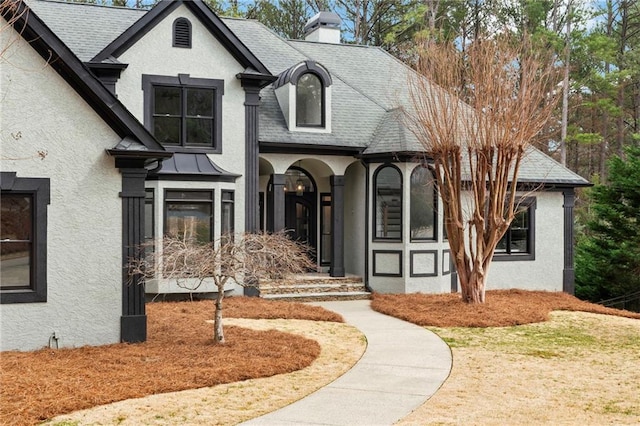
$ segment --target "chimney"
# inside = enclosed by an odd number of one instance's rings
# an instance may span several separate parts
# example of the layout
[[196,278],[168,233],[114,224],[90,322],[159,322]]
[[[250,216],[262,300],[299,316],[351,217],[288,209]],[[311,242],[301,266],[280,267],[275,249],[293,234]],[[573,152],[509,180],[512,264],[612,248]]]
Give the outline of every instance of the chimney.
[[341,21],[340,17],[335,13],[326,11],[323,11],[310,18],[304,28],[305,34],[305,40],[310,41],[327,43],[340,44],[340,40],[341,30],[340,32]]

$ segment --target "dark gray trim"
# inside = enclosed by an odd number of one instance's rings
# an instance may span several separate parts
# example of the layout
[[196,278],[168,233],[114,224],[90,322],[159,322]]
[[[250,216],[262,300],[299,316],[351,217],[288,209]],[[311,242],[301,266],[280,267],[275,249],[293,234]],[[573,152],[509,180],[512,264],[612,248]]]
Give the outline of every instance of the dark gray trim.
[[330,276],[335,277],[345,277],[344,256],[344,186],[345,180],[344,176],[338,175],[330,175],[331,195],[331,213],[332,217],[331,240],[332,249],[331,254]]
[[110,92],[116,96],[116,84],[120,77],[123,70],[127,68],[128,64],[116,63],[94,63],[90,62],[85,64]]
[[[372,250],[373,264],[373,271],[372,276],[393,277],[403,277],[402,268],[403,260],[402,262],[403,250]],[[398,273],[392,273],[378,272],[377,267],[376,254],[398,254]]]
[[369,236],[370,228],[370,200],[371,196],[370,187],[370,169],[369,164],[361,161],[365,169],[365,191],[364,195],[365,211],[365,228],[364,226],[365,235],[364,278],[365,289],[370,292],[374,292],[369,283],[369,254],[370,240]]
[[[188,19],[183,17],[178,17],[180,18],[175,19],[172,26],[172,47],[183,48],[192,48],[192,27],[191,23]],[[179,24],[181,26],[178,28]]]
[[[433,168],[420,164],[411,171],[410,177],[409,200],[409,220],[410,218],[409,235],[410,241],[425,242],[437,242],[439,230],[438,223],[438,212],[439,206],[438,202],[439,196],[437,186],[436,178],[432,169]],[[433,238],[415,238],[411,236],[413,225],[412,221],[413,219],[412,209],[413,207],[411,195],[412,187],[412,180],[413,174],[420,168],[427,169],[431,174],[433,189],[433,218],[432,216],[433,224]]]
[[245,94],[245,198],[245,232],[258,232],[260,228],[259,219],[259,146],[258,142],[259,128],[260,87],[244,86]]
[[[127,264],[132,260],[142,258],[145,254],[141,247],[145,240],[145,179],[148,171],[144,168],[144,160],[140,159],[137,163],[126,164],[130,167],[119,167],[122,178],[122,190],[120,194],[122,201],[122,301],[121,338],[122,342],[132,343],[145,341],[147,336],[145,305],[145,286],[139,282],[143,282],[143,277],[139,276],[129,277]],[[118,158],[115,163],[118,167]]]
[[324,89],[332,85],[332,79],[328,71],[319,63],[313,60],[307,60],[291,67],[280,74],[274,84],[274,90],[289,83],[293,85],[297,85],[299,78],[306,73],[311,73],[318,76],[320,79]]
[[284,189],[286,184],[286,174],[273,174],[272,177],[273,204],[272,221],[272,232],[278,232],[285,229],[285,193]]
[[40,19],[24,2],[17,2],[16,9],[6,8],[1,12],[7,21],[15,17],[14,28],[43,59],[47,62],[48,66],[57,72],[121,138],[130,137],[138,141],[149,150],[163,151],[163,149],[146,129],[88,69],[72,52]]
[[526,207],[529,213],[528,253],[494,253],[492,261],[535,261],[536,220],[535,219],[536,215],[537,201],[535,197],[525,197],[519,201],[520,207]]
[[196,88],[211,89],[215,91],[214,114],[214,126],[212,146],[208,147],[185,145],[186,131],[186,126],[182,126],[181,144],[178,146],[169,145],[164,147],[167,151],[188,153],[197,152],[222,154],[222,97],[224,94],[224,80],[217,79],[191,78],[189,74],[178,74],[178,76],[170,76],[142,74],[142,88],[144,96],[144,125],[149,132],[153,132],[153,121],[154,87],[159,86],[166,86],[184,88]]
[[0,189],[2,193],[17,194],[31,194],[33,204],[32,219],[32,243],[30,276],[32,281],[30,289],[1,289],[0,294],[0,304],[47,302],[47,235],[48,217],[47,210],[50,203],[50,178],[27,178],[17,177],[15,172],[0,172]]
[[296,153],[312,155],[319,155],[356,156],[361,152],[361,148],[330,145],[312,145],[296,143],[287,143],[263,141],[259,142],[261,153],[282,153],[287,154]]
[[[372,222],[372,231],[373,241],[386,242],[395,242],[400,243],[403,241],[404,227],[404,183],[404,177],[402,171],[395,165],[390,163],[386,163],[379,166],[375,171],[373,177],[373,184],[372,203],[374,204]],[[377,176],[383,169],[388,167],[394,169],[400,174],[400,210],[401,208],[400,217],[400,238],[382,237],[378,237],[376,232],[377,216]]]
[[[442,276],[447,275],[451,273],[452,271],[452,261],[451,254],[449,249],[445,249],[442,253]],[[448,261],[446,261],[447,256],[445,256],[445,253],[448,254]]]
[[564,202],[563,206],[564,210],[564,258],[563,281],[563,291],[570,294],[575,294],[575,288],[574,254],[574,219],[575,193],[574,188],[568,188],[563,191]]
[[450,283],[451,293],[457,293],[458,291],[458,275],[457,271],[455,267],[455,264],[452,259],[451,265],[452,269],[451,274],[451,281]]
[[[438,250],[410,250],[410,277],[427,277],[438,276]],[[414,273],[414,254],[433,254],[434,256],[434,271],[430,273]]]
[[112,56],[117,58],[145,35],[175,9],[182,5],[186,7],[197,17],[213,36],[217,38],[239,63],[246,68],[252,68],[261,73],[269,74],[268,70],[262,63],[237,37],[209,7],[202,1],[192,1],[184,0],[168,1],[159,2],[147,13],[94,57],[92,61],[101,61]]

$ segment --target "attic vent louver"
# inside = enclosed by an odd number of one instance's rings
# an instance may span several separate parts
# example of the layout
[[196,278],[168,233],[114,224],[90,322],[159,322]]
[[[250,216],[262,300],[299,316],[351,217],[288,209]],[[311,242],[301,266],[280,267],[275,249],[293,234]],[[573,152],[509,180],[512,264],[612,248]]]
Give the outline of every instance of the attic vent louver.
[[173,47],[187,48],[191,48],[191,25],[189,21],[185,18],[179,18],[174,21],[173,28]]

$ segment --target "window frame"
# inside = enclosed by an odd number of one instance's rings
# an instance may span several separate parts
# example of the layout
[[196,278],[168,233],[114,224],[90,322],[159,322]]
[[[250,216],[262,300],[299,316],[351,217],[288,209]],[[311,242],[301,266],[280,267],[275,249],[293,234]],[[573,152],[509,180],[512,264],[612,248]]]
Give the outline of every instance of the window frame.
[[[421,165],[423,164],[417,166],[411,171],[409,185],[409,222],[410,220],[409,233],[410,241],[420,241],[437,242],[439,229],[438,224],[438,210],[439,206],[438,201],[438,189],[436,181],[436,177],[432,168],[427,165]],[[432,179],[431,183],[433,190],[433,213],[432,217],[433,233],[433,237],[413,237],[413,228],[414,224],[413,217],[413,201],[412,197],[413,185],[413,175],[420,169],[424,169],[428,171]]]
[[[215,189],[195,189],[173,188],[165,188],[163,196],[163,237],[167,235],[167,222],[169,210],[168,209],[168,202],[181,203],[179,202],[188,203],[192,203],[211,204],[211,217],[209,222],[210,230],[210,238],[209,243],[215,240],[214,226],[215,214]],[[170,192],[195,193],[207,193],[210,195],[210,199],[187,198],[181,199],[170,198],[166,196]]]
[[[402,171],[395,165],[390,163],[384,163],[375,170],[373,177],[373,195],[372,199],[373,205],[373,219],[372,223],[373,227],[372,233],[373,237],[373,241],[402,242],[403,241],[404,211],[404,206],[403,204],[404,200],[403,187],[404,189],[403,175]],[[378,187],[378,177],[380,172],[386,168],[390,168],[394,169],[398,172],[400,180],[400,186],[399,190],[400,200],[400,235],[398,238],[394,237],[390,237],[378,236],[377,229],[377,225]]]
[[[172,47],[183,48],[192,48],[192,27],[191,23],[188,19],[183,17],[178,17],[180,18],[175,19],[173,23],[172,40]],[[184,43],[178,40],[177,33],[176,29],[179,24],[186,24],[186,31],[188,31],[187,38],[187,43]]]
[[[521,211],[527,211],[529,217],[529,221],[527,233],[527,253],[519,252],[511,253],[508,246],[505,252],[494,251],[493,261],[535,261],[535,213],[537,206],[537,199],[534,197],[525,197],[516,202],[516,214]],[[508,235],[511,229],[511,224],[503,237],[504,238],[509,238]]]
[[[316,72],[309,70],[298,75],[295,84],[295,124],[296,128],[303,129],[307,128],[314,129],[322,129],[326,128],[326,87],[322,76]],[[298,108],[299,100],[299,88],[298,86],[301,79],[307,75],[311,75],[315,77],[320,84],[321,92],[320,104],[321,122],[319,125],[307,124],[301,124],[299,120]]]
[[32,242],[30,262],[30,288],[10,289],[0,289],[0,304],[23,303],[41,303],[47,301],[47,210],[50,203],[50,178],[18,178],[15,172],[0,172],[0,192],[4,194],[27,194],[31,196],[32,202]]
[[187,129],[185,124],[188,116],[183,108],[184,100],[181,104],[181,126],[180,143],[176,145],[162,145],[167,151],[189,153],[198,152],[222,154],[222,98],[224,94],[224,80],[216,79],[192,78],[187,74],[180,74],[176,77],[169,76],[142,74],[142,82],[144,97],[144,125],[153,135],[154,123],[155,87],[167,87],[180,88],[182,97],[187,89],[205,89],[214,91],[213,120],[212,138],[211,145],[186,145],[186,137]]
[[[231,236],[232,241],[233,240],[235,231],[235,190],[230,190],[224,189],[221,190],[220,213],[220,233],[221,237],[224,237],[226,232],[224,229],[224,222],[225,211],[224,209],[225,205],[230,205],[230,229],[227,233]],[[225,195],[230,195],[230,199],[225,200]]]

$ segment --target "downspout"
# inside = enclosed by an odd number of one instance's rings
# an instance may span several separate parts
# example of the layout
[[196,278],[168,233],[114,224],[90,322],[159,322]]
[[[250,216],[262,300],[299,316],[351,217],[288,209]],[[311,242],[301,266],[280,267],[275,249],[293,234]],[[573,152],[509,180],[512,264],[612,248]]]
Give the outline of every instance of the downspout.
[[370,196],[369,194],[370,190],[370,181],[369,164],[364,162],[363,160],[360,160],[361,164],[365,167],[366,176],[365,174],[365,260],[364,271],[365,271],[363,279],[364,279],[364,284],[366,291],[372,293],[373,291],[369,284],[369,236],[370,222],[369,224]]

